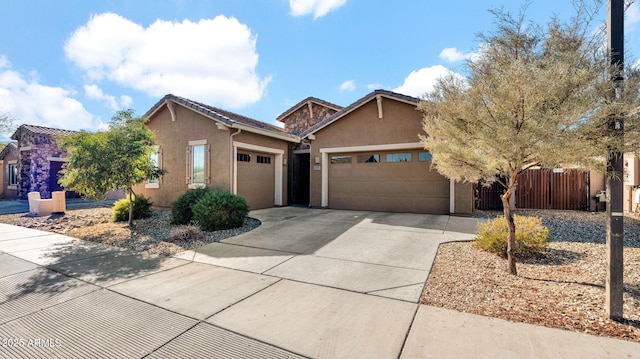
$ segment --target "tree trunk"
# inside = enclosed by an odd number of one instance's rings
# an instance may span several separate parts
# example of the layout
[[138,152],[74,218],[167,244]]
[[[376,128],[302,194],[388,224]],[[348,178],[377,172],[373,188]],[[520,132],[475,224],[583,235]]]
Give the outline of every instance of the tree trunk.
[[128,191],[129,200],[130,204],[129,207],[129,211],[128,226],[131,227],[133,226],[133,213],[134,203],[133,192],[130,188]]
[[516,183],[516,175],[512,175],[509,179],[507,191],[501,196],[503,206],[504,216],[508,226],[507,249],[507,254],[508,270],[510,274],[517,276],[515,248],[515,224],[510,205],[510,199],[515,189]]

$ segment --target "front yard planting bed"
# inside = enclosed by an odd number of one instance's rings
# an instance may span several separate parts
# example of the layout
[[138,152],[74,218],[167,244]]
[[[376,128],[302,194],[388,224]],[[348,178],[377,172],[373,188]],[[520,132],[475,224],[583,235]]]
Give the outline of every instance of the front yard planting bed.
[[[506,260],[496,255],[475,249],[472,242],[445,243],[441,245],[421,299],[421,303],[480,315],[568,330],[640,342],[640,221],[636,218],[625,217],[624,278],[625,287],[624,300],[624,321],[619,323],[605,318],[605,278],[606,272],[605,217],[603,213],[560,211],[517,211],[523,215],[541,217],[544,225],[550,228],[550,240],[548,249],[542,254],[518,259],[518,276],[508,275]],[[494,217],[502,213],[481,212],[478,216]]]
[[198,240],[171,240],[172,233],[181,229],[183,226],[170,225],[170,210],[154,209],[149,218],[135,220],[133,228],[129,228],[126,222],[112,222],[112,208],[98,207],[97,208],[70,210],[63,215],[56,215],[41,217],[37,217],[27,214],[0,215],[0,222],[46,231],[58,233],[80,239],[103,243],[142,252],[164,256],[170,256],[176,253],[227,238],[255,229],[260,225],[260,221],[252,218],[246,218],[243,226],[239,228],[210,232],[203,232],[203,238]]

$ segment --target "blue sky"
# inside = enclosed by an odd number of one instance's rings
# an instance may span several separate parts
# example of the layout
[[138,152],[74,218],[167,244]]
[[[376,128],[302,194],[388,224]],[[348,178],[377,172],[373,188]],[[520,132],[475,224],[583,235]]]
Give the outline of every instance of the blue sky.
[[[429,91],[435,79],[447,69],[462,72],[465,57],[479,46],[476,34],[494,29],[493,17],[487,10],[501,7],[517,13],[524,2],[503,0],[447,1],[410,0],[393,1],[361,0],[111,0],[96,1],[75,0],[4,0],[0,13],[0,114],[7,113],[19,122],[69,129],[98,130],[118,109],[133,108],[141,116],[165,94],[170,93],[199,101],[273,124],[278,115],[308,95],[346,106],[374,89],[381,88],[417,96]],[[533,0],[527,10],[528,19],[545,24],[554,14],[565,20],[575,14],[570,0]],[[636,3],[627,12],[625,30],[628,53],[637,60],[640,41],[640,8]],[[605,22],[605,6],[599,17]]]

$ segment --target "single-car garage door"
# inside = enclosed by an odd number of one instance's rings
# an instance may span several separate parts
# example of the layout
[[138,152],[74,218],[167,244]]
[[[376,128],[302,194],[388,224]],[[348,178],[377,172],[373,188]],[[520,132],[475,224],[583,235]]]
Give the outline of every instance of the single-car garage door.
[[274,207],[275,167],[274,155],[238,149],[237,156],[237,193],[241,196],[245,198],[251,210]]
[[328,206],[331,208],[399,212],[443,214],[449,213],[449,203],[450,181],[431,168],[431,155],[427,152],[406,150],[402,151],[367,153],[355,153],[329,154],[329,160]]

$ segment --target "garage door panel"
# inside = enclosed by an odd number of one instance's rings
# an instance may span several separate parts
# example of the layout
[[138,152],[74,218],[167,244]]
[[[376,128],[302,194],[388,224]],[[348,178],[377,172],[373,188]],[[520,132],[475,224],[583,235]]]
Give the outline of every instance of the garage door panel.
[[359,181],[349,180],[347,181],[338,181],[332,182],[331,190],[332,194],[371,196],[394,196],[392,195],[400,196],[404,195],[408,196],[431,197],[444,197],[448,198],[449,182],[424,181],[420,182],[414,181],[410,182],[396,181]]
[[[407,162],[394,162],[362,163],[336,163],[330,164],[329,175],[329,207],[343,209],[368,210],[400,212],[431,213],[449,213],[449,203],[450,181],[430,167],[431,163],[427,161],[417,161],[419,153],[413,152],[413,161]],[[352,160],[356,162],[357,154],[343,154],[352,156]],[[380,158],[386,158],[383,153]]]
[[[248,151],[239,149],[237,153],[248,154],[250,158],[249,162],[241,161],[237,161],[237,172],[238,194],[246,199],[251,210],[274,207],[275,185],[275,162],[272,155]],[[271,158],[270,163],[257,163],[258,156]]]
[[341,209],[380,211],[418,213],[432,213],[437,214],[448,213],[449,203],[449,198],[427,198],[405,197],[392,196],[385,198],[384,196],[370,197],[366,197],[345,195],[332,198],[331,207]]

